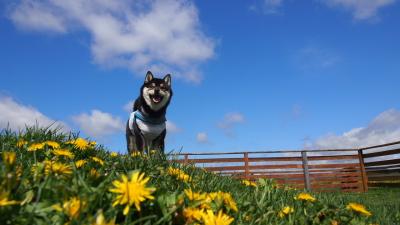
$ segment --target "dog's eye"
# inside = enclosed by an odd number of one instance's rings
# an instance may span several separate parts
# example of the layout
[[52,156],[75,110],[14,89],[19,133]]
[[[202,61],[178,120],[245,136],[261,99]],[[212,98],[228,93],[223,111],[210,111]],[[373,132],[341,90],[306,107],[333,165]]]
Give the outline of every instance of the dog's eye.
[[151,87],[155,87],[157,85],[155,83],[151,83]]

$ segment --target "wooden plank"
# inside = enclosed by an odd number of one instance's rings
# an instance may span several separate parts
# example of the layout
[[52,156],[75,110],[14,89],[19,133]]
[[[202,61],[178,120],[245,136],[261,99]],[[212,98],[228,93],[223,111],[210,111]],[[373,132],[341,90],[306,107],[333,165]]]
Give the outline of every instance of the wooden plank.
[[310,177],[308,161],[307,157],[307,153],[304,151],[301,152],[302,158],[302,164],[304,172],[303,172],[304,177],[304,181],[306,190],[311,190]]
[[300,179],[304,178],[304,175],[302,174],[293,174],[289,176],[272,175],[250,175],[250,177],[256,177],[261,178],[266,177],[264,178],[280,179],[289,179],[296,178]]
[[254,158],[249,158],[249,162],[259,162],[280,161],[301,161],[301,157],[252,157]]
[[277,174],[293,174],[302,173],[303,171],[302,169],[286,171],[278,170],[280,171],[274,171],[269,169],[267,170],[252,170],[251,173],[256,174],[272,174],[270,175]]
[[[199,159],[187,159],[186,163],[223,163],[240,162],[244,162],[244,159],[242,158],[203,158]],[[178,162],[185,162],[184,158],[183,160],[175,160]]]
[[300,164],[285,164],[283,165],[250,165],[249,168],[250,170],[265,169],[281,169],[294,168],[301,169],[302,167],[302,165]]
[[400,180],[400,175],[396,176],[387,176],[375,177],[371,177],[370,176],[369,181],[393,181]]
[[359,168],[359,164],[357,163],[346,163],[344,164],[325,164],[313,165],[309,165],[309,168],[335,168],[352,169],[357,169]]
[[371,187],[389,187],[400,188],[400,183],[389,183],[381,182],[377,183],[373,182],[369,182],[368,185]]
[[385,165],[400,164],[400,159],[393,159],[391,160],[384,160],[371,162],[365,163],[366,168],[367,167],[372,166],[382,165]]
[[210,171],[227,171],[242,170],[244,171],[245,170],[244,166],[222,166],[224,167],[219,166],[217,167],[204,167],[205,170]]
[[365,147],[360,149],[361,150],[365,150],[375,148],[377,148],[391,146],[395,145],[400,144],[400,141],[396,141],[398,142],[394,142],[378,145]]
[[385,156],[389,155],[400,154],[400,147],[399,149],[395,149],[383,151],[371,153],[365,153],[363,154],[364,158],[369,158],[374,157]]
[[400,168],[400,165],[390,165],[388,166],[384,166],[368,167],[366,168],[367,172],[372,171],[376,171],[389,169],[394,168]]
[[246,151],[244,154],[245,171],[245,176],[246,178],[244,179],[248,179],[249,173],[249,163],[248,154]]
[[360,175],[360,174],[356,172],[354,173],[326,173],[312,174],[309,176],[315,179],[318,179],[322,177],[359,177]]
[[315,180],[311,180],[311,183],[328,182],[349,182],[360,181],[362,180],[358,177],[339,178],[325,177],[321,178],[319,178]]
[[308,156],[308,160],[316,161],[317,160],[353,160],[358,159],[357,155],[335,155],[331,156]]
[[359,150],[358,153],[359,162],[361,170],[360,173],[363,185],[363,191],[366,192],[368,191],[368,177],[367,177],[365,168],[364,163],[365,165],[364,161],[363,154],[362,150]]
[[379,170],[367,171],[367,175],[369,176],[377,174],[385,174],[400,173],[400,168],[398,169],[393,169],[387,170],[389,169],[383,170]]

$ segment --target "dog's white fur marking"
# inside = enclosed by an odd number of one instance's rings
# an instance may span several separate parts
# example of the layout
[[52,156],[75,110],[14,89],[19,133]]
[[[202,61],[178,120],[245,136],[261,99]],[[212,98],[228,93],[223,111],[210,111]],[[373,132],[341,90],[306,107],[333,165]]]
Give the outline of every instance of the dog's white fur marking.
[[129,124],[129,128],[133,133],[134,128],[133,127],[133,122],[135,122],[146,140],[150,140],[151,141],[158,137],[166,128],[166,123],[154,124],[147,123],[142,121],[143,120],[135,119],[135,112],[132,112],[130,116],[128,126]]
[[166,128],[166,123],[156,124],[152,124],[146,123],[138,119],[136,119],[136,123],[146,140],[153,140],[159,136]]
[[163,98],[159,103],[154,103],[151,98],[150,95],[154,95],[154,89],[149,89],[151,88],[144,87],[143,90],[143,96],[146,102],[150,107],[153,111],[157,111],[162,108],[166,105],[170,97],[170,92],[161,90],[160,89],[159,94],[164,97]]

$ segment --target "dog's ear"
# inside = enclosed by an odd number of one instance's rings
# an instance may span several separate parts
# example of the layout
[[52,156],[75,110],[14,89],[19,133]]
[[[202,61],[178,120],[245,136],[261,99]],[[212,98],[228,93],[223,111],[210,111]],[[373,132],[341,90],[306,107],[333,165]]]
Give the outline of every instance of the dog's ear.
[[169,74],[165,75],[165,77],[163,79],[165,83],[166,83],[168,87],[171,87],[171,76],[172,75]]
[[152,71],[148,71],[146,75],[144,83],[146,84],[147,83],[153,80],[153,78],[154,78],[152,73],[150,72]]

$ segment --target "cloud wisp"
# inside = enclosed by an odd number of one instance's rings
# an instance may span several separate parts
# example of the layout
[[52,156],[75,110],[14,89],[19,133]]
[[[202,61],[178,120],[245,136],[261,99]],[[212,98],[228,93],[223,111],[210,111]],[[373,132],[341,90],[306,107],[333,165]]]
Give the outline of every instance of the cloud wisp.
[[326,1],[321,1],[323,2],[330,7],[335,8],[341,8],[347,11],[351,12],[352,15],[354,20],[368,20],[373,19],[378,17],[378,11],[382,8],[386,7],[396,2],[394,1],[396,0],[328,0]]
[[208,144],[209,142],[208,134],[205,132],[200,132],[198,133],[197,133],[196,137],[196,141],[201,144]]
[[72,117],[72,119],[79,127],[85,134],[99,139],[103,138],[106,136],[114,134],[123,131],[125,127],[124,124],[120,118],[112,116],[111,114],[103,112],[99,110],[93,109],[95,110],[91,110],[90,114],[86,113],[83,113]]
[[50,126],[54,128],[60,127],[62,131],[67,132],[71,130],[68,125],[61,121],[57,121],[48,117],[35,108],[31,106],[27,106],[17,102],[10,97],[0,96],[0,129],[9,128],[14,131],[22,130],[27,126],[33,126],[38,125],[41,127],[46,127]]
[[243,114],[236,112],[230,112],[232,113],[227,113],[224,117],[222,121],[221,121],[216,125],[229,137],[235,137],[234,129],[236,125],[241,124],[245,121],[245,118]]
[[127,68],[142,75],[143,71],[151,70],[156,73],[171,73],[178,78],[197,83],[202,79],[198,66],[214,56],[215,41],[206,35],[202,30],[197,8],[190,0],[159,0],[151,1],[141,0],[137,1],[127,0],[116,1],[90,0],[59,1],[49,0],[21,0],[10,6],[9,17],[17,27],[24,30],[48,33],[49,32],[61,35],[81,31],[90,34],[91,44],[91,50],[94,62],[105,67],[118,67]]
[[352,129],[340,135],[333,134],[329,134],[319,138],[312,142],[312,144],[307,146],[315,149],[330,148],[354,148],[377,145],[396,141],[400,141],[400,111],[395,109],[390,109],[383,112],[376,117],[366,126]]

